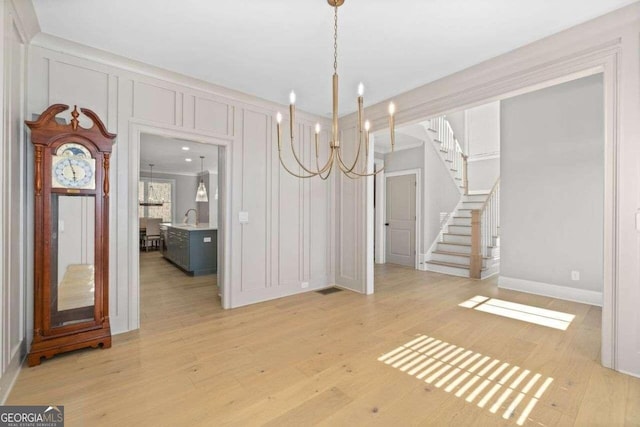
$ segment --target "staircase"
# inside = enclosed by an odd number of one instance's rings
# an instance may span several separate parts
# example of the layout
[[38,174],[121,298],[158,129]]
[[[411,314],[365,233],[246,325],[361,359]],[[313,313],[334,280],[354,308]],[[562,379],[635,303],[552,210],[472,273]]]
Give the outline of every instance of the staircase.
[[424,124],[442,160],[449,170],[450,174],[461,194],[461,200],[443,225],[440,234],[432,246],[426,262],[426,270],[457,276],[483,279],[498,273],[500,253],[499,246],[499,210],[500,180],[498,179],[491,192],[482,194],[468,194],[467,158],[461,148],[445,116],[432,119]]
[[[426,261],[428,271],[431,271],[463,277],[471,277],[470,271],[472,256],[472,210],[481,210],[489,198],[489,194],[475,194],[473,195],[463,195],[460,202],[442,231],[440,238],[431,254],[430,259]],[[495,235],[490,240],[480,255],[480,278],[483,279],[499,272],[499,236]]]

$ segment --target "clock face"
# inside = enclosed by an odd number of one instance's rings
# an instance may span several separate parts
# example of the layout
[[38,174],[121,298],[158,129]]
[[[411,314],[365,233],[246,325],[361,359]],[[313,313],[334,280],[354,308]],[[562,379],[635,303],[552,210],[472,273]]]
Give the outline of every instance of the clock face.
[[95,162],[87,148],[79,144],[73,143],[68,143],[60,146],[52,157],[52,188],[95,189]]

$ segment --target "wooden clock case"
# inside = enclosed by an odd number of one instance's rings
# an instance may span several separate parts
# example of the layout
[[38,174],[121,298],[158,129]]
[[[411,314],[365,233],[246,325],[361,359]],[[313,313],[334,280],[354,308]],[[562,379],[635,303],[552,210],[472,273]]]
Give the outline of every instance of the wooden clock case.
[[[80,126],[78,118],[80,114],[75,106],[70,124],[60,124],[55,116],[69,109],[68,105],[56,104],[50,106],[34,121],[24,122],[31,130],[31,140],[34,146],[35,170],[34,238],[35,242],[34,265],[34,335],[28,359],[29,366],[39,365],[42,358],[50,358],[57,354],[87,347],[110,348],[111,336],[109,318],[109,256],[109,167],[112,148],[116,135],[109,133],[103,123],[93,111],[83,108],[79,110],[93,123],[89,129]],[[52,181],[53,156],[61,145],[69,143],[79,144],[85,147],[95,161],[95,188],[53,188]],[[67,228],[76,227],[76,222],[88,223],[83,230],[84,253],[90,253],[85,263],[63,264],[76,255],[68,251],[59,253],[59,240],[75,234],[70,229],[66,236],[62,220],[62,205],[74,206],[80,202],[87,207],[83,218],[66,214]]]

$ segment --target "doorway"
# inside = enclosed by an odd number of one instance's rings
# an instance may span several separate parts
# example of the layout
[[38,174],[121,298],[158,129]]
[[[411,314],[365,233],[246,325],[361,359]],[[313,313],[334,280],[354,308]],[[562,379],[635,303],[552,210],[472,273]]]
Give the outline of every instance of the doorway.
[[416,267],[416,231],[417,225],[416,198],[417,176],[416,172],[400,175],[386,175],[386,207],[385,234],[386,262],[411,267]]
[[[205,302],[212,307],[221,307],[217,273],[219,264],[218,237],[219,223],[218,146],[190,140],[173,138],[149,133],[140,133],[140,144],[138,195],[138,213],[139,257],[141,296],[140,302],[142,327],[156,317],[152,313],[172,310],[162,301],[174,301],[179,297]],[[162,298],[157,294],[172,295],[168,298]]]
[[[170,138],[183,142],[191,142],[217,150],[218,199],[217,262],[215,304],[219,304],[223,308],[230,308],[230,284],[227,272],[230,264],[228,257],[230,250],[230,243],[228,230],[230,226],[230,216],[227,211],[230,205],[230,193],[229,188],[231,184],[230,165],[231,139],[219,138],[186,131],[138,123],[131,123],[130,130],[129,176],[134,178],[128,180],[130,198],[128,208],[128,244],[133,249],[128,255],[131,266],[131,290],[129,294],[131,325],[132,329],[140,328],[140,321],[143,316],[141,312],[141,297],[144,291],[140,286],[142,272],[140,267],[139,200],[138,196],[140,169],[141,140],[145,134]],[[176,217],[178,221],[183,221],[185,212],[178,212],[176,207]],[[200,157],[190,163],[196,163],[195,168],[200,170]],[[204,276],[194,276],[194,281],[202,281]],[[194,223],[194,214],[190,212],[189,221]],[[156,173],[156,167],[154,167],[154,182]],[[180,160],[186,163],[184,157]],[[196,196],[195,191],[191,198]],[[212,193],[208,188],[208,194]],[[182,145],[178,144],[180,150]],[[215,197],[215,192],[211,195]]]

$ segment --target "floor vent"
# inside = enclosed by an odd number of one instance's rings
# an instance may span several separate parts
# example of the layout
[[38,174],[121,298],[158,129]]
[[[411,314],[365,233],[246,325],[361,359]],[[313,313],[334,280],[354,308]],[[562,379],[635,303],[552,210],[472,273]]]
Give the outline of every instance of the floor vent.
[[321,294],[323,295],[327,295],[338,292],[342,291],[342,289],[334,287],[330,288],[328,288],[316,291],[316,292]]

